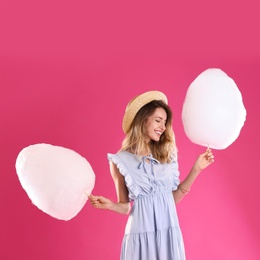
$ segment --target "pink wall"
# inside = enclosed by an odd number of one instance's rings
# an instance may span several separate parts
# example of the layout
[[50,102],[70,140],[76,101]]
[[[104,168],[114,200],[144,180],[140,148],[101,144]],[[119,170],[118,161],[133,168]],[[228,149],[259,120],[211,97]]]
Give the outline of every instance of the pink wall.
[[235,80],[242,93],[248,116],[239,138],[227,149],[215,152],[216,163],[201,175],[184,201],[177,206],[189,260],[213,260],[226,259],[230,260],[259,259],[260,253],[259,198],[260,194],[258,166],[258,150],[260,143],[258,123],[259,119],[260,79],[260,44],[258,29],[260,20],[256,6],[257,1],[247,1],[246,7],[236,1],[218,1],[214,3],[198,1],[192,6],[187,4],[151,3],[143,4],[133,1],[123,5],[121,0],[117,2],[83,1],[45,1],[41,4],[36,1],[18,1],[11,0],[0,4],[0,112],[0,199],[1,203],[0,226],[0,259],[79,260],[119,259],[120,245],[127,216],[92,209],[88,203],[76,217],[67,222],[54,219],[31,204],[17,177],[14,166],[16,158],[21,149],[31,144],[44,142],[73,149],[88,159],[97,176],[94,194],[102,194],[115,199],[115,192],[108,168],[106,152],[117,152],[123,137],[121,122],[125,106],[131,97],[147,90],[158,89],[167,94],[175,116],[174,125],[179,151],[180,170],[184,178],[196,157],[204,148],[191,143],[184,133],[180,115],[187,88],[197,75],[206,69],[214,67],[220,68]]

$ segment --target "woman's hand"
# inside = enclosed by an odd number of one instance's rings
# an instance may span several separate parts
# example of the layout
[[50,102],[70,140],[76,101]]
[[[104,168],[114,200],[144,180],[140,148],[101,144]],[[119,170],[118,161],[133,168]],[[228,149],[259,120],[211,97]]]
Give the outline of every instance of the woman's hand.
[[90,202],[94,208],[103,209],[111,209],[111,205],[114,203],[112,201],[102,196],[93,196],[92,194],[88,196]]
[[214,162],[214,157],[212,152],[211,149],[208,148],[205,153],[204,153],[200,155],[199,156],[195,162],[194,165],[191,170],[187,177],[185,179],[179,186],[177,190],[173,191],[173,193],[174,199],[176,203],[180,202],[183,198],[189,191],[193,183],[198,176],[200,172]]
[[100,209],[111,210],[121,214],[128,214],[130,210],[131,206],[129,201],[125,202],[118,202],[116,203],[102,196],[93,196],[92,194],[88,196],[90,202],[94,208]]
[[117,202],[113,202],[113,201],[102,196],[96,196],[92,195],[92,194],[88,196],[90,202],[94,208],[114,211],[121,214],[128,214],[131,208],[131,207],[128,196],[128,192],[127,188],[125,184],[124,177],[120,173],[117,167],[114,163],[110,162],[110,168],[111,172],[115,185],[117,193],[118,200]]
[[208,148],[205,153],[201,154],[197,159],[193,167],[195,170],[200,172],[201,171],[207,167],[214,162],[214,156],[210,148]]

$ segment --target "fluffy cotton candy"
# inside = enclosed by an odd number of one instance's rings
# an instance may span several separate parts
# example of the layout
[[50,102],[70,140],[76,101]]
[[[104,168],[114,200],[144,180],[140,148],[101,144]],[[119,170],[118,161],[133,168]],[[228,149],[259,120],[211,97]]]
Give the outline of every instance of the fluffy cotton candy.
[[191,141],[202,146],[209,146],[216,149],[225,149],[237,139],[246,119],[246,110],[243,104],[242,96],[234,81],[225,73],[219,69],[208,69],[201,73],[191,84],[188,89],[183,106],[182,115],[182,120],[186,134]]
[[48,144],[36,144],[24,148],[19,154],[16,161],[16,170],[21,184],[34,205],[44,212],[55,218],[63,220],[68,220],[76,216],[86,203],[87,199],[87,194],[90,194],[95,185],[95,175],[90,164],[89,164],[87,160],[74,151],[63,147],[55,146]]

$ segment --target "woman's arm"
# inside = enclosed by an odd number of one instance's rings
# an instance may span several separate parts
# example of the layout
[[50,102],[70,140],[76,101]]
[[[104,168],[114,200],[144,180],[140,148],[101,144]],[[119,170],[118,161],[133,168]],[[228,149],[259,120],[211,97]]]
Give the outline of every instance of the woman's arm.
[[174,197],[175,203],[179,203],[183,198],[189,191],[193,183],[198,176],[200,172],[214,162],[214,157],[212,152],[211,149],[207,149],[205,153],[201,154],[196,161],[190,172],[184,181],[181,182],[177,190],[173,191],[173,195]]
[[110,162],[110,171],[115,184],[116,191],[118,200],[118,202],[114,202],[102,196],[96,196],[90,195],[89,198],[90,202],[93,206],[94,207],[100,209],[105,209],[117,212],[118,213],[124,214],[128,214],[130,210],[130,204],[128,196],[128,192],[127,188],[125,184],[124,178],[120,173],[117,167],[114,163]]

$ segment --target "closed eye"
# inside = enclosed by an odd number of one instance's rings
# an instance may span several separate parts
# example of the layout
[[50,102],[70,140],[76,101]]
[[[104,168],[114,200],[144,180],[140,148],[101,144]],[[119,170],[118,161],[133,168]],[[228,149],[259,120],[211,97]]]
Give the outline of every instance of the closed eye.
[[[158,123],[161,123],[163,121],[161,120],[156,120],[158,119],[154,120]],[[166,122],[165,120],[164,125],[166,125],[167,121]]]

